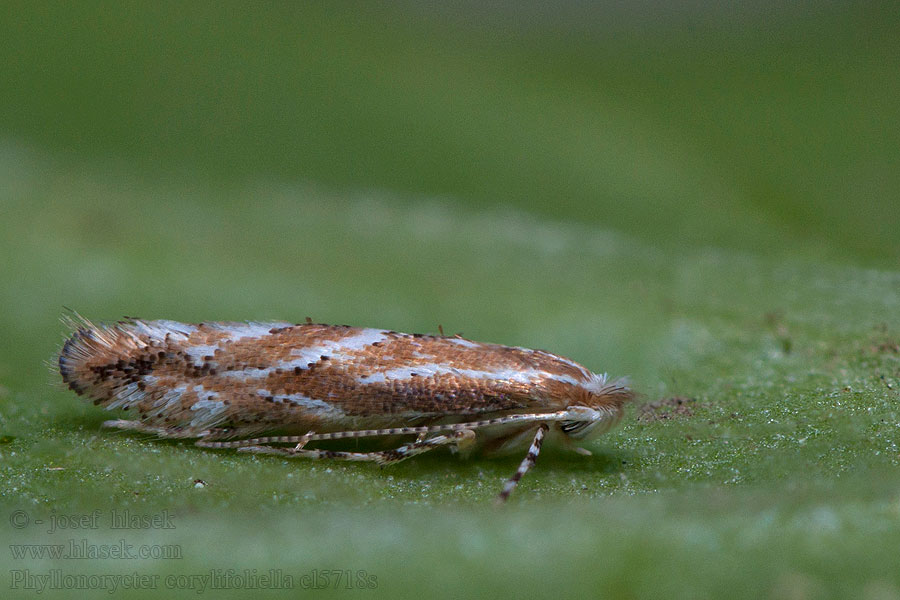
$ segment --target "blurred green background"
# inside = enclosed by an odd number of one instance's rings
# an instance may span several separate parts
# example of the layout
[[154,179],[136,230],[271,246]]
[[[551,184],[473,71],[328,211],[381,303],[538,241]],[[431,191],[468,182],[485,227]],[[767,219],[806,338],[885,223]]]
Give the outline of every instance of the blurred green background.
[[[900,598],[900,473],[897,469],[900,368],[900,13],[894,3],[538,3],[457,3],[0,3],[0,493],[6,597],[35,597],[25,574],[159,574],[157,590],[115,590],[115,598],[167,593],[165,575],[275,569],[294,578],[292,590],[258,590],[259,595],[298,594],[312,572],[376,575],[378,587],[353,591],[360,596],[587,595],[626,597]],[[599,371],[631,376],[642,398],[619,429],[591,444],[592,459],[549,449],[503,511],[489,503],[519,458],[463,461],[436,453],[383,471],[370,466],[296,462],[211,451],[99,429],[107,414],[61,389],[50,367],[66,330],[58,321],[65,305],[97,321],[129,315],[184,320],[313,320],[426,332],[460,332],[472,339],[552,349]],[[183,550],[179,560],[75,560],[20,557],[11,545],[82,541],[89,543],[165,544]],[[111,509],[176,514],[175,530],[112,530],[107,518]],[[46,532],[34,519],[103,513],[98,529]],[[687,399],[680,413],[655,404],[673,396]],[[347,592],[345,580],[315,591],[323,596]],[[30,525],[13,524],[14,511],[25,511]],[[76,591],[86,597],[110,596],[104,589]],[[224,598],[242,590],[204,590]],[[44,598],[72,592],[46,588]]]

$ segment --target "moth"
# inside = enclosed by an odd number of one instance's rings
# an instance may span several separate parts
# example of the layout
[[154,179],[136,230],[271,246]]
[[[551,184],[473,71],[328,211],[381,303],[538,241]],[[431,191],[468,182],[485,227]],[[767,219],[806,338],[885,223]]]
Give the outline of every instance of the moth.
[[[584,455],[590,452],[574,444],[588,440],[616,425],[633,393],[624,379],[612,380],[564,357],[544,351],[472,341],[459,336],[426,335],[340,325],[276,322],[215,322],[188,324],[174,321],[127,318],[116,323],[96,325],[84,319],[71,321],[74,330],[58,356],[59,373],[70,389],[104,407],[132,411],[137,418],[104,422],[105,427],[149,433],[166,438],[195,438],[197,446],[289,457],[394,463],[445,445],[466,455],[476,450],[490,456],[528,446],[526,457],[497,497],[504,502],[536,461],[545,437],[551,437]],[[315,449],[316,441],[389,436],[399,445],[392,449],[361,452]]]

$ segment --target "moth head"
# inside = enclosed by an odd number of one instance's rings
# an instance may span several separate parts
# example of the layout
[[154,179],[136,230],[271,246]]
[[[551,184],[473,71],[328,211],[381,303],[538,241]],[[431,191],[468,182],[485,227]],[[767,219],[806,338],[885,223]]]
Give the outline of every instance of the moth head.
[[627,381],[623,379],[609,381],[605,375],[591,374],[591,378],[576,388],[567,410],[571,418],[561,421],[559,425],[562,432],[574,439],[587,439],[604,433],[619,421],[623,412],[623,405],[634,397],[634,393],[627,385]]

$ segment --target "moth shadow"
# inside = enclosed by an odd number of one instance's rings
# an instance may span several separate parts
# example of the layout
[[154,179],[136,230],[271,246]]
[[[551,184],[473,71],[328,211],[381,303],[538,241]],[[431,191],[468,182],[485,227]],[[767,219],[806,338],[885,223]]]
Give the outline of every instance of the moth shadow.
[[[313,463],[337,462],[411,481],[425,475],[446,474],[462,478],[483,477],[487,472],[492,476],[504,477],[513,473],[526,454],[513,453],[496,456],[485,456],[477,452],[469,456],[460,455],[447,448],[441,448],[399,462],[378,467],[374,463],[335,461],[326,458],[314,459],[299,457],[290,460]],[[536,463],[535,471],[550,471],[556,474],[577,477],[589,474],[610,476],[625,472],[634,461],[629,453],[615,448],[594,449],[591,456],[580,455],[564,448],[545,445]],[[114,415],[90,413],[72,414],[59,418],[58,424],[69,430],[77,430],[111,439],[126,439],[170,446],[181,446],[185,451],[208,452],[237,452],[231,448],[220,450],[196,447],[193,439],[167,438],[137,431],[105,428],[101,425]],[[372,452],[388,449],[411,440],[407,437],[399,440],[355,439],[316,442],[307,447],[316,449],[355,452]],[[286,457],[260,455],[261,458],[283,461]]]
[[[501,456],[484,456],[477,454],[465,457],[446,451],[425,454],[407,460],[401,463],[384,467],[385,472],[389,470],[392,475],[413,478],[425,471],[445,470],[467,476],[487,471],[495,472],[503,476],[512,475],[526,454],[505,454]],[[615,475],[626,471],[632,460],[630,454],[615,449],[592,451],[592,456],[583,456],[564,449],[548,448],[542,451],[533,470],[538,471],[548,470],[558,474],[567,474],[575,477],[588,474]]]

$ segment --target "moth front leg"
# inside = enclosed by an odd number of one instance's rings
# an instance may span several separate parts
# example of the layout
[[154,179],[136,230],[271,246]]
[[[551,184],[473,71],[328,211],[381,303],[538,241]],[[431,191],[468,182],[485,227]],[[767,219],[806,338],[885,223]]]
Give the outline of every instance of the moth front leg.
[[542,423],[536,431],[531,445],[526,456],[521,463],[515,474],[507,481],[497,499],[497,503],[501,504],[506,501],[521,479],[535,464],[541,449],[544,437],[549,428],[547,424]]

